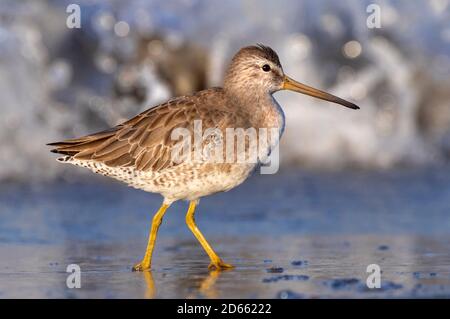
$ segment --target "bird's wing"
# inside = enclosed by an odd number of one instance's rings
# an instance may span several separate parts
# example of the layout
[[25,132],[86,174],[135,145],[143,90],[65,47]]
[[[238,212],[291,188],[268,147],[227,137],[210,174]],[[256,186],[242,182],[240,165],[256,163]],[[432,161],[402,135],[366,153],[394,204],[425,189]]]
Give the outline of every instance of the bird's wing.
[[223,103],[218,96],[220,92],[216,92],[216,96],[200,92],[194,95],[174,99],[150,109],[111,129],[79,138],[48,144],[55,147],[54,152],[71,156],[75,159],[97,161],[111,167],[121,167],[134,166],[137,170],[146,171],[157,171],[178,165],[180,163],[172,160],[171,152],[179,140],[172,140],[171,135],[174,128],[185,128],[193,135],[193,121],[197,119],[202,120],[202,129],[226,126],[229,121],[230,112],[216,107],[214,104]]

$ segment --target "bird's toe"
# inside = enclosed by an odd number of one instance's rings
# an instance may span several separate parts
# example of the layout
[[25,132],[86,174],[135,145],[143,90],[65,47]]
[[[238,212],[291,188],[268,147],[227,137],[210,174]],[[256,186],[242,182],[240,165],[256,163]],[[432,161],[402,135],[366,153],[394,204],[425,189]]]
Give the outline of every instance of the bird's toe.
[[145,264],[141,262],[136,264],[132,267],[132,271],[135,272],[140,272],[150,270],[150,265],[143,265]]
[[234,266],[230,264],[225,263],[222,261],[218,261],[220,262],[211,262],[209,266],[208,265],[208,269],[213,270],[226,270],[234,268]]

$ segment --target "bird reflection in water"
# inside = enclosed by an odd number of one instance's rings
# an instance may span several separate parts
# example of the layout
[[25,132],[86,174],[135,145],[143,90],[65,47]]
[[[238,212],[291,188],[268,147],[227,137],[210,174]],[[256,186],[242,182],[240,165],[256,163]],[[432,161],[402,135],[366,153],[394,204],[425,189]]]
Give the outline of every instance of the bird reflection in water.
[[[220,276],[224,271],[216,270],[211,270],[202,280],[195,293],[187,295],[187,299],[198,298],[198,293],[202,297],[214,299],[219,297],[219,293],[215,286],[217,281]],[[156,288],[154,279],[151,271],[144,271],[143,274],[146,287],[144,295],[144,298],[148,299],[152,299],[156,297]]]
[[208,274],[202,281],[199,288],[199,291],[204,297],[213,299],[218,298],[218,292],[215,286],[215,284],[220,275],[222,271],[216,269],[209,272]]
[[145,271],[143,273],[146,286],[145,294],[144,295],[145,299],[151,299],[155,298],[156,292],[153,276],[151,271]]

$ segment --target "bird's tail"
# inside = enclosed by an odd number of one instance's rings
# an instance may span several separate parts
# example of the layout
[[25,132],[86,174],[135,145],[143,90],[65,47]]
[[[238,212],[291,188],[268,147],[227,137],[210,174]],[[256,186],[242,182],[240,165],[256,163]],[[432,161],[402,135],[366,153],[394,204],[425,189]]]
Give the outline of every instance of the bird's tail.
[[112,129],[89,135],[78,138],[69,139],[58,142],[49,143],[45,145],[55,147],[49,151],[54,153],[66,155],[70,157],[77,156],[77,158],[82,157],[89,158],[92,154],[91,150],[93,150],[98,146],[105,142],[112,136],[113,136],[116,130]]

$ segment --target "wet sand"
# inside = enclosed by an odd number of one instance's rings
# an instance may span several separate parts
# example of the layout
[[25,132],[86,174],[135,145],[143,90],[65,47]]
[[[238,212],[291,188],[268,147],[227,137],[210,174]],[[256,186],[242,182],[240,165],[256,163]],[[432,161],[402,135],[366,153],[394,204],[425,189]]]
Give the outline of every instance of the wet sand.
[[[407,297],[450,298],[450,168],[444,167],[416,171],[317,173],[286,171],[273,176],[256,176],[237,189],[201,200],[197,218],[199,227],[225,261],[235,265],[236,269],[224,272],[208,272],[208,258],[184,224],[185,203],[176,203],[169,210],[160,230],[151,273],[132,273],[131,266],[141,258],[145,248],[148,229],[152,215],[159,205],[160,198],[100,178],[78,184],[61,183],[33,186],[2,185],[0,196],[0,298],[316,298],[402,298]],[[81,267],[81,289],[69,289],[66,285],[66,266],[74,263]],[[368,275],[366,269],[369,264],[378,264],[381,269],[382,289],[368,289],[365,283]]]

